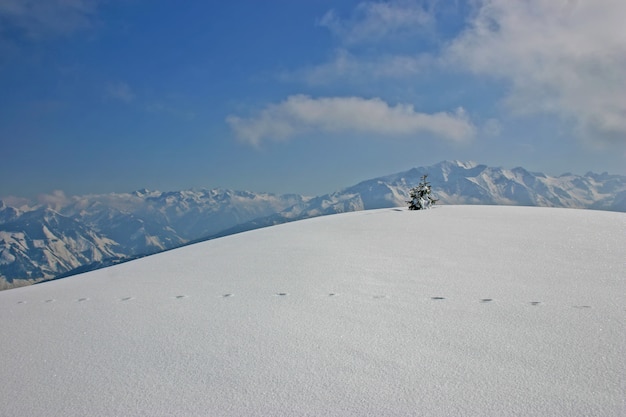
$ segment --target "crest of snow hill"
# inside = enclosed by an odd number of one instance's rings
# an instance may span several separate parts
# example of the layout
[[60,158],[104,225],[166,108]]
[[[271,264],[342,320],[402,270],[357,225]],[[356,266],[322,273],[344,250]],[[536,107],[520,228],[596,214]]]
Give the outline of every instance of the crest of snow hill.
[[507,169],[490,167],[469,162],[445,161],[438,164],[369,180],[330,194],[316,197],[308,197],[294,194],[282,195],[215,189],[211,190],[166,192],[142,190],[131,193],[75,196],[63,204],[11,207],[0,201],[0,289],[11,288],[91,270],[199,241],[262,227],[318,216],[360,210],[405,206],[411,188],[416,186],[426,173],[439,204],[519,205],[595,209],[626,212],[626,176],[588,173],[582,176],[570,174],[552,177],[539,173],[532,173],[522,168]]

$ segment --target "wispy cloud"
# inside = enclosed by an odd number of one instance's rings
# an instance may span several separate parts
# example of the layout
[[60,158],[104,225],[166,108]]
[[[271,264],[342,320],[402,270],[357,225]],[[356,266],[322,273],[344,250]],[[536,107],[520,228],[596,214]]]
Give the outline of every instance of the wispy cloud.
[[584,136],[626,142],[626,32],[623,27],[626,20],[626,2],[618,0],[570,1],[538,0],[515,1],[503,0],[481,0],[468,28],[444,50],[444,58],[451,67],[497,78],[511,83],[512,89],[507,101],[513,111],[523,113],[552,113],[571,121]]
[[460,108],[453,112],[442,112],[431,114],[416,112],[411,104],[399,104],[392,106],[379,98],[367,99],[356,97],[335,97],[313,98],[303,95],[295,95],[278,104],[270,104],[251,117],[245,118],[231,115],[227,118],[227,122],[235,132],[239,138],[253,145],[258,145],[263,139],[286,140],[307,132],[347,132],[393,137],[404,136],[418,136],[422,134],[429,134],[444,139],[458,142],[467,140],[474,135],[475,129],[464,109]]
[[105,96],[108,98],[122,101],[127,103],[132,101],[135,99],[135,95],[130,87],[127,83],[123,82],[115,82],[107,85],[105,91]]
[[419,2],[406,0],[404,1],[380,2],[365,2],[358,4],[350,17],[345,19],[339,17],[333,9],[329,11],[317,22],[321,26],[326,27],[346,44],[353,44],[376,41],[422,30],[433,22],[433,16],[423,8]]
[[16,29],[28,38],[35,39],[41,39],[51,36],[67,35],[77,30],[88,28],[92,25],[99,0],[0,0],[0,26]]
[[347,16],[341,16],[334,10],[330,10],[316,22],[318,26],[328,29],[334,36],[338,45],[332,57],[326,62],[293,71],[281,73],[282,79],[290,81],[301,81],[313,85],[328,84],[347,81],[353,84],[391,79],[401,79],[416,76],[435,62],[431,54],[420,50],[416,45],[415,39],[432,41],[436,21],[433,7],[425,7],[431,2],[412,0],[393,0],[385,2],[360,2]]
[[0,208],[3,203],[7,206],[16,208],[21,209],[28,209],[32,202],[31,200],[23,197],[19,197],[11,195],[5,196],[0,196]]
[[366,57],[356,55],[345,49],[338,49],[335,53],[333,59],[321,64],[281,74],[283,79],[289,81],[298,80],[313,85],[329,84],[338,80],[347,80],[353,83],[360,83],[383,79],[401,79],[415,76],[432,67],[434,61],[432,56],[427,54],[409,55],[390,54]]
[[55,190],[50,194],[41,194],[37,197],[37,201],[42,204],[54,209],[58,209],[68,203],[71,200],[65,194],[63,190]]

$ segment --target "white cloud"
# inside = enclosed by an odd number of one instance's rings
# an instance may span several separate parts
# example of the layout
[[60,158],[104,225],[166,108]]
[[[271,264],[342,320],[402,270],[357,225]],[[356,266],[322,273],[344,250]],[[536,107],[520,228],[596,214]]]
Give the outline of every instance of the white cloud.
[[347,44],[353,44],[386,38],[408,33],[412,33],[430,25],[434,18],[416,1],[407,1],[377,2],[363,2],[358,5],[349,19],[340,19],[332,9],[319,20],[318,24],[327,28]]
[[65,35],[81,29],[89,28],[92,24],[98,0],[0,0],[0,25],[17,28],[29,38],[40,39],[49,36]]
[[456,142],[465,141],[473,136],[475,129],[468,116],[462,108],[457,109],[454,113],[442,112],[431,114],[416,112],[411,104],[399,104],[391,106],[379,98],[367,99],[357,97],[337,97],[313,98],[302,94],[289,97],[281,103],[268,105],[253,117],[243,118],[230,115],[226,120],[239,138],[256,146],[264,139],[285,140],[307,132],[349,132],[387,136],[415,136],[425,133]]
[[623,26],[626,21],[626,2],[619,0],[570,1],[544,0],[511,1],[507,0],[481,0],[468,28],[450,44],[445,53],[445,60],[456,68],[461,67],[477,74],[492,76],[510,82],[512,86],[507,102],[516,113],[552,113],[572,122],[584,136],[626,141],[626,31]]

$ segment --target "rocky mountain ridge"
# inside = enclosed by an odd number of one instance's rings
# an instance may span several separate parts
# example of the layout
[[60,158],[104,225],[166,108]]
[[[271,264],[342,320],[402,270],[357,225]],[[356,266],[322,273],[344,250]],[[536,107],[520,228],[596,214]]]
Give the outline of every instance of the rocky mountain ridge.
[[76,269],[83,271],[88,265],[105,266],[125,260],[174,248],[260,216],[266,216],[303,202],[307,199],[297,195],[279,195],[218,189],[211,190],[166,192],[142,190],[131,193],[77,196],[41,205],[10,207],[0,201],[0,288],[25,285],[63,275]]

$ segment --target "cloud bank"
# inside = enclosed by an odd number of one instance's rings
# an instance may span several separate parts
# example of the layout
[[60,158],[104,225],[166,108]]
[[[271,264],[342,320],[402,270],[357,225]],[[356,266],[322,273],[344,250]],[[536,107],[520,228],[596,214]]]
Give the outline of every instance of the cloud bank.
[[227,118],[227,122],[235,132],[239,138],[251,144],[258,145],[263,139],[285,140],[307,132],[325,132],[330,133],[341,132],[385,136],[413,136],[423,134],[430,134],[450,141],[459,142],[465,141],[474,135],[475,129],[464,109],[460,108],[453,113],[443,112],[431,114],[416,112],[411,104],[399,104],[391,106],[379,98],[367,99],[356,97],[336,97],[314,98],[304,95],[294,95],[277,104],[270,104],[249,119],[231,115]]
[[506,0],[482,0],[467,28],[444,50],[444,58],[450,65],[476,74],[489,76],[509,82],[512,86],[507,102],[512,110],[518,113],[546,113],[555,114],[572,121],[583,135],[626,142],[626,31],[623,26],[626,21],[626,2],[619,0],[571,1],[537,0],[514,1]]
[[[626,144],[626,13],[626,2],[622,0],[476,0],[463,7],[437,2],[402,0],[385,2],[362,2],[344,17],[331,10],[318,21],[318,25],[329,30],[337,40],[337,48],[329,61],[293,71],[285,78],[290,81],[299,80],[310,86],[339,83],[364,84],[391,82],[416,80],[420,75],[440,72],[468,74],[497,81],[492,88],[505,88],[500,94],[506,104],[505,110],[515,115],[554,115],[569,127],[572,134],[602,144],[609,142]],[[466,21],[460,31],[443,36],[450,13],[463,13]]]

